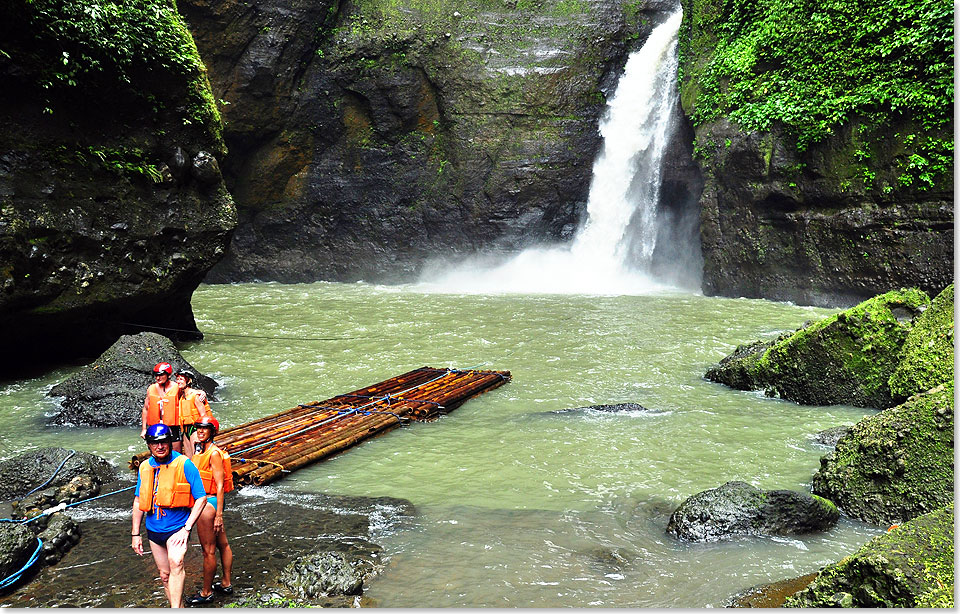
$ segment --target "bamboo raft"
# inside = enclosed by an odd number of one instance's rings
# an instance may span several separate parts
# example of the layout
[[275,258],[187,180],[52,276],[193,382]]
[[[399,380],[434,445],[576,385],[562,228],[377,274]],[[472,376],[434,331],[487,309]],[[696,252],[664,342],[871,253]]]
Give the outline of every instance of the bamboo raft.
[[[471,398],[505,383],[511,379],[510,371],[491,371],[444,369],[423,367],[356,391],[290,409],[220,431],[216,438],[216,444],[230,454],[234,483],[238,485],[270,483],[291,472],[329,457],[370,438],[413,420],[430,421],[456,408]],[[150,455],[146,451],[133,457],[129,465],[133,470]]]

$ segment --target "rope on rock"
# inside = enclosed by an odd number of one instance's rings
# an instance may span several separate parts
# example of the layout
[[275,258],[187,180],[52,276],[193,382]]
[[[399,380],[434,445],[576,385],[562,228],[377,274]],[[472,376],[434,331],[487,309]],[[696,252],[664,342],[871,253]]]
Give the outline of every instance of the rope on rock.
[[22,577],[23,573],[33,565],[38,559],[43,546],[43,541],[36,537],[38,544],[36,549],[26,564],[18,571],[4,579],[0,580],[0,589],[6,588],[12,585]]
[[69,454],[65,457],[53,474],[48,480],[41,485],[30,491],[24,495],[26,497],[43,488],[51,482],[57,475],[64,465],[76,452],[75,450],[71,450]]

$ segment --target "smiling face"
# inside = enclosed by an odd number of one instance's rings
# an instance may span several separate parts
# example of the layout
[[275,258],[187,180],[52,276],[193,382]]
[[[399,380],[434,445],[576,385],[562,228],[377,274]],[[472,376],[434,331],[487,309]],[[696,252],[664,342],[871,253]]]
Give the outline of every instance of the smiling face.
[[187,385],[187,380],[185,376],[181,374],[178,374],[175,379],[177,385],[181,388],[185,388]]
[[212,426],[205,426],[198,426],[196,430],[197,436],[199,442],[204,443],[212,440],[214,435],[214,430]]

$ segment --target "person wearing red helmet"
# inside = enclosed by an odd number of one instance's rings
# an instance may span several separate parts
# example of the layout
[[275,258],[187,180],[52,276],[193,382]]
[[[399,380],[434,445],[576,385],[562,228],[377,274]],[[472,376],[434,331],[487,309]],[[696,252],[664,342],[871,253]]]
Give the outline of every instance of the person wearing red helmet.
[[156,381],[148,387],[142,412],[141,429],[141,438],[145,438],[148,427],[160,423],[168,425],[173,433],[175,439],[172,445],[173,451],[182,452],[180,423],[177,408],[177,400],[179,389],[172,380],[173,372],[172,364],[165,362],[161,362],[154,366],[153,373]]
[[[205,415],[195,424],[197,439],[193,461],[198,469],[206,491],[208,504],[204,509],[197,522],[197,531],[203,554],[203,582],[199,593],[185,600],[190,605],[209,604],[214,598],[214,590],[226,594],[232,594],[233,590],[231,578],[233,555],[223,524],[224,495],[233,489],[233,479],[229,455],[213,442],[214,437],[219,430],[219,423],[212,415]],[[219,549],[222,568],[221,581],[213,585],[213,579],[217,566],[216,554]]]
[[205,416],[212,416],[206,393],[201,389],[192,387],[198,378],[193,372],[187,369],[181,369],[176,372],[175,380],[178,388],[177,401],[177,409],[182,431],[182,445],[186,455],[192,459],[197,441],[196,426],[200,419]]

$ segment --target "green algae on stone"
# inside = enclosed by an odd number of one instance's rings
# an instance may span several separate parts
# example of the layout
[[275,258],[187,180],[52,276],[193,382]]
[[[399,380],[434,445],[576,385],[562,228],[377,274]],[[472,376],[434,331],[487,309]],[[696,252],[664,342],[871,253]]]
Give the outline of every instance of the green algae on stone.
[[950,504],[892,529],[887,533],[874,538],[855,553],[838,562],[825,567],[810,586],[786,600],[783,607],[935,607],[952,608],[954,604],[954,504]]
[[954,332],[954,285],[951,284],[934,299],[929,307],[917,318],[902,348],[899,364],[889,380],[890,390],[894,397],[905,399],[911,395],[931,389],[941,384],[953,382]]
[[954,473],[953,465],[954,453],[954,389],[952,383],[910,398],[907,402],[860,421],[847,436],[840,439],[835,450],[821,458],[821,467],[812,480],[812,492],[831,499],[850,516],[881,525],[905,521],[931,511],[953,501]]
[[892,404],[888,381],[896,366],[900,350],[912,326],[911,317],[930,301],[925,293],[915,288],[885,293],[803,329],[771,348],[758,360],[755,368],[767,384],[768,390],[777,396],[806,404],[849,404],[857,406],[884,408]]

